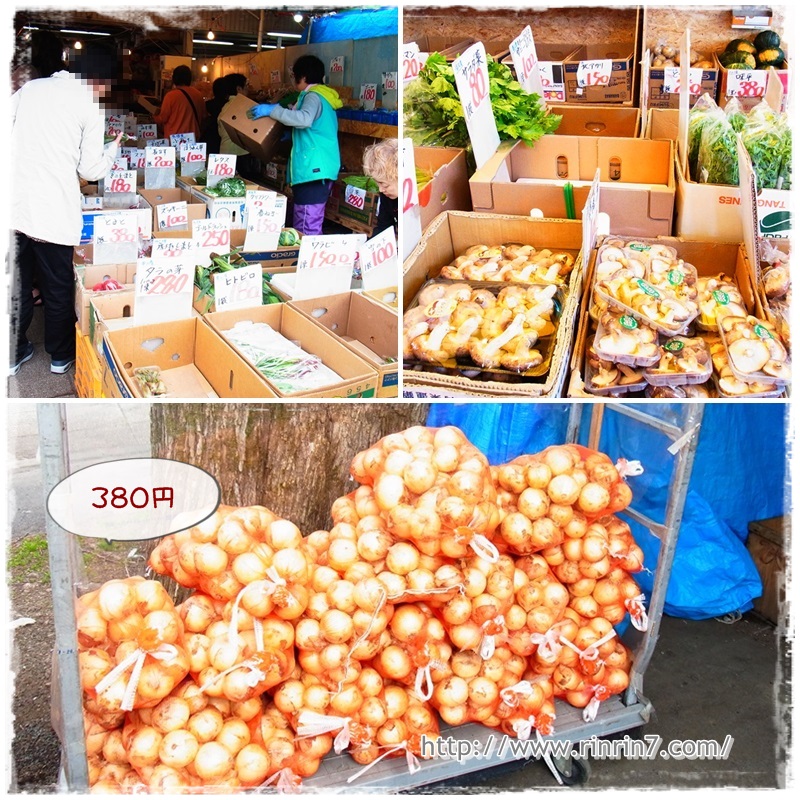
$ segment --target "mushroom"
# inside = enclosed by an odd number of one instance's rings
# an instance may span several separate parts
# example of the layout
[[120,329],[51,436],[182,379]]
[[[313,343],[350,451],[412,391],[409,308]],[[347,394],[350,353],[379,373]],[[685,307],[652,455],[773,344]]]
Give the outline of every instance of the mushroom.
[[618,369],[615,366],[608,369],[600,368],[590,379],[590,386],[597,389],[604,389],[616,385],[620,377]]
[[469,346],[470,356],[475,363],[485,368],[496,367],[500,362],[500,350],[515,337],[523,333],[524,323],[524,318],[523,314],[517,314],[509,325],[499,334],[491,338],[486,337],[478,339],[471,339]]
[[500,304],[497,304],[484,311],[483,319],[480,330],[481,336],[487,338],[491,338],[497,336],[506,328],[513,318],[513,312],[508,308]]
[[448,360],[452,355],[442,348],[442,344],[445,337],[450,330],[450,326],[448,321],[441,321],[428,333],[424,333],[411,341],[411,348],[413,353],[419,360],[434,363],[441,363]]
[[472,315],[464,318],[455,331],[451,330],[447,332],[442,342],[442,350],[449,353],[451,357],[456,358],[467,356],[469,353],[469,342],[471,338],[481,325],[481,316]]
[[789,289],[790,283],[789,271],[787,267],[783,266],[776,266],[765,273],[763,281],[764,286],[764,290],[768,298],[775,299],[783,297]]
[[513,347],[512,351],[500,353],[500,364],[506,369],[517,372],[523,372],[539,366],[543,361],[543,357],[540,351],[534,348],[537,338],[534,333],[525,333],[516,337],[509,342],[506,348]]
[[478,256],[489,248],[485,245],[474,245],[468,248],[467,249],[464,254],[467,257]]
[[496,304],[496,296],[490,291],[486,289],[474,289],[470,297],[470,301],[476,303],[484,309],[484,310],[490,308]]
[[623,364],[618,364],[617,367],[621,375],[619,383],[622,385],[630,385],[641,382],[642,378],[641,372]]
[[791,368],[785,362],[772,359],[763,366],[763,372],[776,378],[782,381],[791,381]]
[[718,384],[721,391],[728,395],[739,396],[745,395],[749,393],[749,388],[747,383],[740,381],[731,375],[732,376],[720,377]]
[[770,359],[769,350],[761,340],[742,338],[729,345],[728,354],[734,368],[745,375],[760,372]]

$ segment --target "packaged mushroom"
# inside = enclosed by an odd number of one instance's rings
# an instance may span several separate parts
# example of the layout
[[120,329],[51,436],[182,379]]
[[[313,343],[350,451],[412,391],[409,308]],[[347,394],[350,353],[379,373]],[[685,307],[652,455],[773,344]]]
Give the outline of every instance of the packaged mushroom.
[[443,267],[439,276],[443,279],[561,285],[566,281],[574,266],[575,258],[572,254],[562,251],[555,252],[545,248],[537,251],[533,246],[516,243],[509,243],[495,246],[475,245],[469,248],[450,264]]
[[790,324],[791,294],[791,284],[789,268],[789,254],[780,250],[769,241],[764,238],[761,242],[760,265],[760,281],[767,303],[766,311],[770,320],[774,322],[783,340],[789,344],[791,340]]
[[688,299],[678,299],[671,294],[658,289],[648,282],[638,277],[628,268],[623,268],[614,273],[611,277],[596,284],[596,290],[599,297],[612,305],[620,308],[667,336],[683,334],[698,312],[697,303]]
[[646,386],[641,367],[640,369],[624,364],[602,359],[598,355],[593,345],[587,346],[585,367],[586,377],[584,384],[586,390],[593,394],[607,396],[616,396],[639,390]]
[[696,267],[680,259],[673,259],[669,260],[658,257],[652,257],[648,265],[647,280],[658,289],[674,296],[680,300],[696,301],[698,295],[697,284],[698,277]]
[[791,382],[791,369],[788,352],[780,339],[774,326],[769,322],[750,316],[743,318],[733,316],[718,319],[720,335],[734,376],[739,380],[746,383],[774,383],[778,385],[784,385]]
[[713,386],[713,382],[709,381],[704,384],[692,385],[658,386],[648,385],[644,393],[646,397],[654,399],[707,399],[718,396]]
[[690,337],[675,336],[662,343],[659,348],[659,360],[657,364],[646,369],[644,375],[647,382],[655,386],[684,386],[690,384],[704,384],[710,379],[713,369],[710,355],[706,342],[700,337]]
[[704,331],[717,331],[717,316],[736,316],[744,318],[748,315],[742,295],[733,279],[720,272],[717,276],[698,277],[696,285],[697,291],[697,303],[699,307],[699,315],[696,321],[697,328]]
[[562,304],[557,286],[516,286],[480,288],[461,283],[450,284],[432,281],[423,287],[403,320],[403,352],[405,361],[448,367],[470,364],[485,370],[504,370],[529,376],[542,374],[547,370],[554,343],[555,323]]
[[659,359],[658,336],[655,330],[647,325],[643,324],[631,315],[620,314],[608,310],[600,318],[594,340],[594,349],[600,359],[630,366],[646,367],[655,364]]
[[725,344],[718,338],[714,337],[707,340],[713,364],[713,379],[719,397],[726,398],[761,398],[778,397],[783,395],[783,388],[772,382],[745,382],[738,379],[731,368]]

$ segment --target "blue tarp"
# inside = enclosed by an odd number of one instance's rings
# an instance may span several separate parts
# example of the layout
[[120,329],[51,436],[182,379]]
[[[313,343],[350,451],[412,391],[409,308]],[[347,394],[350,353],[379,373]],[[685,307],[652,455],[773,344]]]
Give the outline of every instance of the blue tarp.
[[[664,612],[675,616],[700,619],[752,608],[752,599],[761,595],[761,581],[744,543],[749,521],[783,515],[788,508],[787,443],[788,408],[781,404],[706,404]],[[569,408],[567,404],[534,403],[518,404],[470,404],[432,404],[428,418],[429,426],[457,425],[493,464],[502,463],[524,453],[533,453],[565,440]],[[634,495],[633,507],[662,523],[673,460],[665,448],[671,443],[665,436],[619,414],[605,413],[600,449],[612,457],[642,461],[645,474],[628,480]],[[644,528],[631,521],[631,528],[646,557],[646,569],[655,570],[659,541]],[[667,404],[648,404],[646,411],[670,420],[678,407]],[[646,594],[652,588],[652,572],[640,572],[636,577]],[[586,406],[579,442],[587,443],[590,408]]]
[[398,9],[386,8],[351,9],[312,19],[310,25],[305,29],[301,43],[310,44],[333,41],[354,40],[398,35]]

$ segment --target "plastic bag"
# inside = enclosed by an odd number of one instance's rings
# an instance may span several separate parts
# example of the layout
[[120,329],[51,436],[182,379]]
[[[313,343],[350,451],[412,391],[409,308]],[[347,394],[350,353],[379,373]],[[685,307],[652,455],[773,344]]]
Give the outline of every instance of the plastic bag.
[[698,160],[702,135],[704,128],[711,118],[711,112],[719,108],[709,94],[705,93],[695,103],[690,113],[688,131],[688,149],[687,154],[689,175],[693,181],[698,181]]
[[697,170],[697,182],[721,185],[738,185],[739,172],[735,132],[725,112],[719,108],[711,111],[703,126],[698,153]]
[[[790,135],[790,129],[783,116],[774,112],[766,101],[762,101],[751,110],[741,131],[742,142],[749,153],[756,176],[757,189],[785,188],[777,186],[785,158],[791,159],[791,146],[787,147],[784,139]],[[789,170],[791,165],[789,160]]]

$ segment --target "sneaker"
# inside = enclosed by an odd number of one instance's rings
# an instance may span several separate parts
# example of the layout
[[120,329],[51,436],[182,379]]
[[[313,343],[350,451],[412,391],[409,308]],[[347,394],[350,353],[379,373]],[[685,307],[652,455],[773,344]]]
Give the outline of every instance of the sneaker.
[[21,368],[22,364],[32,359],[34,354],[34,345],[29,341],[24,354],[16,363],[12,365],[9,371],[9,376],[14,376],[18,374]]
[[51,367],[50,369],[51,373],[59,374],[63,374],[69,371],[75,362],[75,359],[57,360],[53,359],[51,362]]

